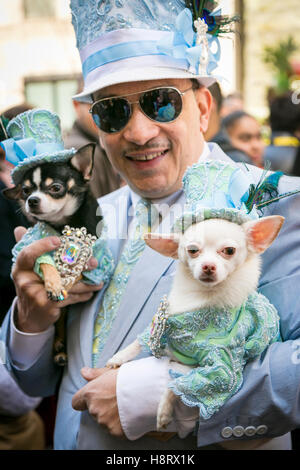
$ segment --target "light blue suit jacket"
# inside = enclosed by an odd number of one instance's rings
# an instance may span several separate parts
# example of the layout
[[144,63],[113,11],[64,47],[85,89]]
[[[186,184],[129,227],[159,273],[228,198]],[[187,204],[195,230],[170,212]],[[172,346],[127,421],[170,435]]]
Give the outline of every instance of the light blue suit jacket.
[[[263,267],[259,290],[274,304],[280,314],[283,343],[273,343],[261,357],[247,365],[244,372],[244,382],[242,388],[210,420],[200,420],[198,430],[198,447],[223,441],[222,429],[239,425],[245,428],[251,426],[257,427],[263,425],[268,437],[282,435],[300,425],[300,303],[298,298],[300,286],[300,193],[272,204],[264,209],[263,215],[279,214],[284,216],[286,220],[279,236],[263,256]],[[53,394],[61,378],[55,436],[55,445],[57,449],[178,449],[193,449],[197,447],[196,437],[191,435],[184,439],[175,438],[163,443],[146,436],[135,441],[122,440],[113,437],[95,422],[87,412],[80,413],[73,410],[71,404],[72,395],[86,383],[79,372],[82,366],[91,364],[91,354],[94,317],[99,308],[104,291],[102,291],[89,302],[71,307],[68,316],[68,337],[67,341],[69,362],[62,375],[52,361],[52,344],[47,343],[40,356],[28,370],[19,370],[10,363],[8,354],[8,365],[25,391],[29,394],[44,396]],[[119,349],[130,343],[149,323],[161,299],[170,289],[176,262],[157,253],[147,247],[132,272],[120,306],[118,317],[113,326],[99,362],[99,368]],[[100,202],[110,234],[117,224],[122,231],[128,222],[125,211],[115,211],[119,214],[116,222],[110,206],[130,205],[129,187],[125,187],[102,198]],[[282,177],[279,186],[280,194],[300,188],[300,178]],[[210,158],[226,161],[232,161],[214,144],[210,144]],[[110,240],[110,248],[117,261],[124,240],[118,240],[118,236]],[[250,171],[255,181],[259,180],[261,170],[253,166],[247,168],[242,164],[236,164],[246,171]],[[10,323],[8,314],[2,329],[2,334],[8,343]],[[183,195],[180,200],[184,204]]]

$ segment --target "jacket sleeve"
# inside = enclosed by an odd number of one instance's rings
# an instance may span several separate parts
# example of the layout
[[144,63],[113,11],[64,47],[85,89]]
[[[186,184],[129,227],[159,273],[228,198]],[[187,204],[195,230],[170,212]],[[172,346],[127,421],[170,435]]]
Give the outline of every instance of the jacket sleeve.
[[49,337],[34,362],[27,367],[20,367],[13,362],[8,346],[10,343],[11,319],[11,308],[6,316],[1,328],[0,335],[1,340],[6,343],[6,367],[9,372],[17,381],[23,391],[30,396],[37,396],[44,397],[54,395],[61,376],[61,369],[54,364],[52,351],[53,347],[53,336]]

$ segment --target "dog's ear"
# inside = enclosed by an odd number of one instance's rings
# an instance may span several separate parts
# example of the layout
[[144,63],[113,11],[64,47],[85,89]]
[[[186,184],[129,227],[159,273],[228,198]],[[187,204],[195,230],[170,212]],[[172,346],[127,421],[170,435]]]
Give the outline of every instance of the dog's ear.
[[18,185],[10,188],[6,188],[2,190],[2,193],[6,199],[13,200],[17,200],[21,199],[22,189],[21,185],[20,184]]
[[266,217],[256,220],[247,222],[243,224],[247,239],[247,242],[249,250],[255,253],[262,253],[270,246],[277,236],[285,219],[282,216],[276,215]]
[[148,246],[164,256],[171,257],[178,260],[178,251],[179,239],[178,235],[172,234],[166,235],[162,234],[162,235],[150,233],[146,233],[144,236],[145,241]]
[[71,158],[70,162],[72,166],[76,169],[82,174],[85,181],[90,180],[92,172],[94,159],[94,153],[96,145],[95,143],[89,143],[78,150],[75,155]]

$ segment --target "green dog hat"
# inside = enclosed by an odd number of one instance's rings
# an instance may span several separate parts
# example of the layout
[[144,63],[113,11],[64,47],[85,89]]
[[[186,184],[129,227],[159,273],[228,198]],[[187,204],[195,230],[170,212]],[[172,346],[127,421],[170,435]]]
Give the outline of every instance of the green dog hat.
[[11,120],[6,127],[6,132],[10,138],[3,141],[0,144],[5,151],[6,159],[15,166],[11,174],[13,182],[16,186],[21,182],[25,174],[28,170],[44,163],[55,162],[64,162],[69,160],[76,152],[75,148],[65,149],[61,134],[60,120],[57,114],[44,109],[33,109],[20,114]]

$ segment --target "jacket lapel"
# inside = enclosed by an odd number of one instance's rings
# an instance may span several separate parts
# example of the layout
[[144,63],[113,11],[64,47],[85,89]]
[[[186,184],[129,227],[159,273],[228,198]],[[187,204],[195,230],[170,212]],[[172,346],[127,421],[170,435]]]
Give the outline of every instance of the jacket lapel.
[[[112,253],[116,265],[117,264],[120,252],[126,237],[128,220],[127,215],[130,202],[130,196],[129,189],[127,186],[119,190],[118,196],[113,198],[109,195],[100,199],[99,202],[105,223],[107,232],[106,233],[109,247]],[[74,332],[77,331],[80,336],[79,341],[83,365],[92,366],[92,351],[94,324],[95,316],[101,308],[101,304],[105,289],[103,289],[89,302],[85,304],[78,304],[73,308],[75,309],[74,322],[79,322],[79,328],[73,328]]]

